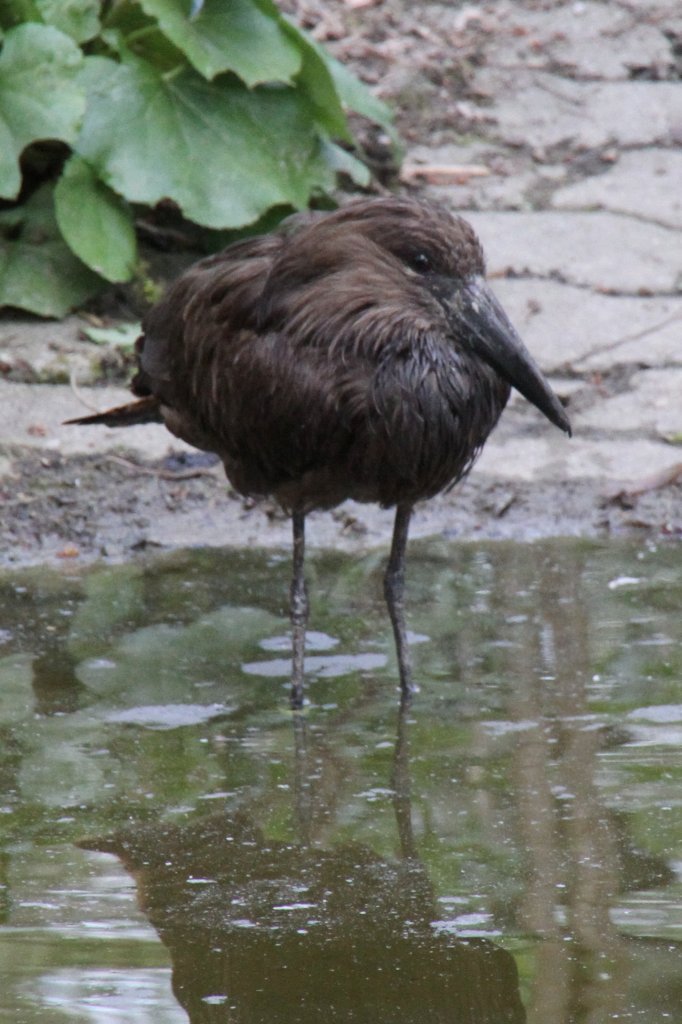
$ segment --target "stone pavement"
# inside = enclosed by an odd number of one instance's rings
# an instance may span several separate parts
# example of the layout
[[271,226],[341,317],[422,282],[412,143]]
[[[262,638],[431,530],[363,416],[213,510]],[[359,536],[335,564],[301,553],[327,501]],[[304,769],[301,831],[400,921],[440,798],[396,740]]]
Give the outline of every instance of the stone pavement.
[[[575,436],[568,441],[518,396],[487,445],[474,473],[480,483],[588,481],[596,491],[666,472],[682,461],[682,9],[679,0],[623,0],[619,2],[493,2],[485,4],[424,4],[424,30],[446,39],[476,33],[480,52],[460,108],[468,126],[467,135],[409,145],[405,163],[412,172],[438,164],[450,184],[426,184],[424,190],[468,216],[483,240],[494,287],[510,316],[561,394],[567,397]],[[34,380],[65,381],[74,368],[90,405],[100,408],[125,398],[122,389],[89,390],[101,352],[78,337],[83,322],[74,316],[61,324],[0,322],[0,438],[3,444],[36,446],[69,455],[125,446],[153,459],[169,447],[169,437],[158,427],[138,427],[121,434],[102,428],[63,428],[60,421],[83,410],[69,383],[35,384]],[[468,164],[485,170],[469,177]],[[11,459],[5,455],[4,470],[11,471]],[[679,497],[682,484],[670,484]]]
[[[468,89],[486,99],[473,146],[415,147],[407,156],[411,164],[480,164],[492,172],[459,185],[432,187],[431,192],[466,213],[483,240],[495,288],[523,337],[561,393],[569,395],[574,437],[570,442],[549,430],[520,436],[520,420],[503,422],[483,453],[476,472],[495,476],[537,479],[593,478],[601,483],[635,479],[682,461],[682,404],[682,4],[664,1],[469,4],[469,18],[492,22],[484,59]],[[536,414],[525,407],[523,423]]]

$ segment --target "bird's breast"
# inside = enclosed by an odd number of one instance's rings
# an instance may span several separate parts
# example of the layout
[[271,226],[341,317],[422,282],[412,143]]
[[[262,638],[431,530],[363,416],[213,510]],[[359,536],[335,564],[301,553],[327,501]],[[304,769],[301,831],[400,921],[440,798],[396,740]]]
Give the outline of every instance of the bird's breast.
[[388,361],[378,369],[373,382],[370,411],[371,433],[375,440],[369,447],[380,492],[378,500],[387,505],[430,497],[455,483],[468,471],[497,421],[509,396],[509,386],[487,365],[456,349],[428,349]]

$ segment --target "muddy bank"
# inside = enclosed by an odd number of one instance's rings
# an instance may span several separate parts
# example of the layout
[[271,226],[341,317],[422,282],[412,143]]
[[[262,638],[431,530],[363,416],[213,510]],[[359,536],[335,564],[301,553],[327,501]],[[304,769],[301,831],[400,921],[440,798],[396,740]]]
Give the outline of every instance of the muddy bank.
[[[100,559],[117,561],[137,557],[140,553],[178,546],[287,546],[290,542],[290,522],[272,502],[254,503],[233,493],[220,468],[209,456],[179,452],[156,460],[140,460],[135,452],[120,452],[68,457],[37,451],[15,451],[12,477],[3,479],[0,490],[4,513],[0,527],[0,566],[22,566],[44,562],[87,563]],[[677,484],[635,495],[612,489],[608,495],[592,481],[550,482],[495,481],[475,473],[451,492],[417,508],[411,536],[442,536],[461,539],[506,538],[525,540],[564,535],[594,537],[612,534],[657,537],[682,536],[682,495]],[[329,513],[317,513],[309,516],[308,537],[313,545],[355,550],[389,544],[393,512],[350,502]]]

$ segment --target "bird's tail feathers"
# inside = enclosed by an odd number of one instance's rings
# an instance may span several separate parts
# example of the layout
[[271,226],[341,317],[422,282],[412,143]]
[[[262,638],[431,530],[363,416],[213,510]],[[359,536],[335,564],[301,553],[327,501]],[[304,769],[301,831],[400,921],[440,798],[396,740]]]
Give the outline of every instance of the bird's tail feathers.
[[154,422],[162,422],[159,400],[154,396],[148,396],[140,400],[115,407],[105,411],[65,421],[65,425],[105,425],[111,427],[122,427]]

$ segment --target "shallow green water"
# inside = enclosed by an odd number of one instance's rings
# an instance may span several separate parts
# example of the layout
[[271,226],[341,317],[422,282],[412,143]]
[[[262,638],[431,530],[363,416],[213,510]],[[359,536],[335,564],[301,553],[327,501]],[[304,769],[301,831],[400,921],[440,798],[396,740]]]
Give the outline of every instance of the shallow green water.
[[567,1024],[590,1021],[682,1022],[682,546],[566,543],[465,545],[428,542],[411,545],[408,577],[409,619],[421,692],[407,717],[398,719],[393,648],[381,596],[382,553],[362,558],[320,553],[308,562],[312,612],[308,665],[308,708],[297,718],[289,712],[285,605],[290,567],[286,554],[193,552],[86,572],[37,570],[0,575],[0,1021],[25,1022],[313,1022],[423,1022]]

